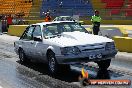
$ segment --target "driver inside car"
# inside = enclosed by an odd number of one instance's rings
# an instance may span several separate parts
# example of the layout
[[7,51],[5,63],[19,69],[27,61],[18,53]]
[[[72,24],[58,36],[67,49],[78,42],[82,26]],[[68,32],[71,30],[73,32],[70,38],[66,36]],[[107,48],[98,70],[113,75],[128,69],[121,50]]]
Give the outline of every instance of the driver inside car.
[[53,35],[47,27],[44,27],[43,29],[43,33],[45,37],[48,36],[49,36],[49,37]]

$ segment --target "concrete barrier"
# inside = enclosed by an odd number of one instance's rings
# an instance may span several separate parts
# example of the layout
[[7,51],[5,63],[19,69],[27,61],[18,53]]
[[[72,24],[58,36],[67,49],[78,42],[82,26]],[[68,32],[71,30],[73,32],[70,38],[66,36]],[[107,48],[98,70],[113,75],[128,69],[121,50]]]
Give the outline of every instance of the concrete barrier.
[[132,38],[128,37],[124,37],[114,36],[113,39],[115,42],[116,47],[119,51],[123,52],[127,52],[132,53]]
[[[122,27],[118,26],[107,26],[109,25],[103,26],[101,24],[99,35],[105,36],[105,35],[109,37],[110,38],[114,37],[112,36],[117,36],[128,37],[128,33],[126,29],[125,28],[121,26]],[[92,26],[91,25],[87,26],[85,24],[84,28],[85,26],[86,30],[92,32]],[[131,25],[131,27],[132,27],[132,26]]]
[[100,30],[99,35],[106,37],[111,38],[114,36],[123,36],[121,30],[120,32],[119,28],[111,27],[101,27]]
[[[116,47],[119,51],[124,52],[131,52],[132,54],[132,38],[128,37],[124,37],[114,36],[113,39],[115,42]],[[28,25],[11,25],[10,27],[9,25],[8,34],[11,35],[20,37]],[[89,28],[86,29],[89,31],[91,31],[91,29]]]
[[121,30],[125,35],[126,33],[128,37],[132,37],[132,25],[115,25],[113,26],[118,27],[124,30]]
[[28,25],[10,25],[8,30],[8,34],[11,35],[20,37]]
[[128,37],[128,34],[126,30],[122,27],[102,27],[101,26],[100,31],[104,37],[106,34],[109,38],[113,38],[111,37],[115,36]]
[[123,37],[128,37],[128,32],[126,31],[127,30],[122,27],[118,27],[121,32]]

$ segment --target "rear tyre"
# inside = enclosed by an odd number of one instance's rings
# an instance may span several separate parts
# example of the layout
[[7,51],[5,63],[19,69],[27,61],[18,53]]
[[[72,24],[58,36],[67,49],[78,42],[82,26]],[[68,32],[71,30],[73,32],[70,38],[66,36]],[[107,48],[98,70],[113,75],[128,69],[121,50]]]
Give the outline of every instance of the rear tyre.
[[110,65],[111,61],[111,59],[106,59],[108,60],[103,60],[95,62],[98,64],[100,70],[107,70]]
[[20,49],[19,52],[19,58],[21,63],[25,63],[30,61],[29,58],[28,60],[25,54],[23,49]]

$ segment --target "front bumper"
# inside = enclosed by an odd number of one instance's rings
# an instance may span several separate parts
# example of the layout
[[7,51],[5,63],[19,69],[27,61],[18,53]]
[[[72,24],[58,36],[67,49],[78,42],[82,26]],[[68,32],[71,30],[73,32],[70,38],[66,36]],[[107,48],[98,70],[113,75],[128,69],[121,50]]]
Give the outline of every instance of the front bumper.
[[[117,53],[117,50],[114,50],[110,51],[102,51],[104,52],[100,51],[96,51],[88,52],[81,53],[77,55],[56,55],[57,62],[60,64],[75,64],[79,63],[90,62],[104,60],[114,58]],[[97,54],[101,54],[102,56],[102,58],[98,58],[90,59],[89,56],[94,54],[97,55]]]

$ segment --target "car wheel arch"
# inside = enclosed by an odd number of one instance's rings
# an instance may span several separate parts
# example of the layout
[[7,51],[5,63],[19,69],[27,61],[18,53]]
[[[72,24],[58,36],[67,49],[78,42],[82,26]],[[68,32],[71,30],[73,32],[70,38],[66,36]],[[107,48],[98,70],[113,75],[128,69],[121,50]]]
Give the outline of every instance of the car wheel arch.
[[50,46],[47,48],[46,57],[49,51],[50,53],[50,51],[54,53],[55,55],[55,51],[53,47],[51,46]]
[[48,56],[49,52],[53,52],[55,54],[53,50],[52,49],[48,49],[46,53],[46,57],[48,61]]
[[19,47],[18,49],[18,53],[20,50],[23,50],[22,47]]
[[25,52],[24,49],[21,47],[18,48],[18,52],[19,54],[20,50],[23,50],[25,54]]

